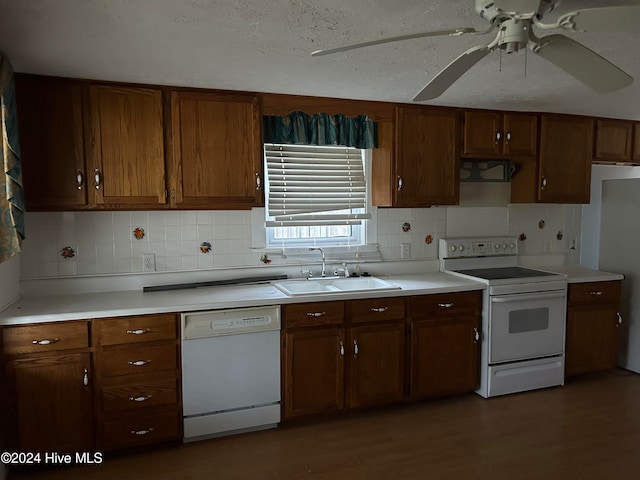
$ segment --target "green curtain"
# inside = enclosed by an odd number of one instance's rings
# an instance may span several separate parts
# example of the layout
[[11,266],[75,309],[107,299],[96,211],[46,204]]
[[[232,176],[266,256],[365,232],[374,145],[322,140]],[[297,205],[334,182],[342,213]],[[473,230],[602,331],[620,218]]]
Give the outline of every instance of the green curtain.
[[0,262],[5,261],[20,251],[21,241],[24,237],[24,199],[22,187],[20,153],[18,141],[18,130],[15,99],[15,90],[12,66],[6,57],[0,53],[0,161],[0,166],[4,167],[0,175]]
[[367,149],[376,147],[376,123],[365,115],[350,117],[342,114],[332,115],[321,113],[311,115],[298,111],[285,116],[263,116],[264,143],[287,144],[322,145],[336,145]]

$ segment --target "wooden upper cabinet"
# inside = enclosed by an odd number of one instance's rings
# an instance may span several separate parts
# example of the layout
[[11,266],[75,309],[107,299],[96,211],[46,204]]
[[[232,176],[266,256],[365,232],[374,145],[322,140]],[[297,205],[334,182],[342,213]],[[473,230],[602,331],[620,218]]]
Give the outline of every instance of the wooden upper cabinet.
[[82,102],[82,86],[80,82],[70,80],[19,74],[15,75],[21,153],[22,159],[26,204],[27,210],[51,210],[70,209],[87,205],[85,158],[84,153]]
[[459,143],[460,120],[459,113],[453,109],[437,109],[425,107],[398,107],[396,111],[396,150],[393,198],[393,206],[406,207],[425,207],[433,205],[444,205],[457,204],[459,200]]
[[627,161],[631,160],[632,150],[633,125],[631,121],[616,120],[600,119],[596,121],[596,133],[594,153],[594,158],[598,160]]
[[590,195],[591,162],[593,139],[593,119],[588,117],[581,117],[566,115],[541,115],[541,137],[538,180],[538,191],[537,198],[538,202],[559,203],[589,203]]
[[250,95],[244,95],[175,91],[171,95],[173,166],[176,173],[175,184],[175,198],[172,190],[172,201],[178,206],[197,208],[249,208],[263,203],[261,118],[258,97]]
[[534,114],[507,113],[492,111],[464,111],[463,155],[472,157],[476,156],[489,158],[507,155],[518,155],[522,156],[537,155],[537,136],[538,116]]
[[91,166],[90,179],[91,189],[95,194],[95,203],[100,205],[150,207],[166,204],[166,183],[164,149],[162,90],[152,88],[135,88],[112,85],[91,85],[90,90],[91,134]]

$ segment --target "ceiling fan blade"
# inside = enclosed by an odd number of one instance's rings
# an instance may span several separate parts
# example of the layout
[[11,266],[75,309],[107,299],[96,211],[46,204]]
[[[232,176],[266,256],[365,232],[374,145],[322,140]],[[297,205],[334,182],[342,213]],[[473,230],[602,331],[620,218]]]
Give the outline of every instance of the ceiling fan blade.
[[473,66],[493,50],[487,46],[482,45],[473,47],[462,54],[441,71],[414,97],[413,101],[422,101],[432,99],[438,97],[466,72]]
[[345,46],[328,49],[317,50],[311,53],[312,56],[321,56],[371,46],[399,41],[426,37],[439,36],[443,36],[447,35],[452,36],[457,36],[470,33],[487,33],[491,30],[478,32],[477,30],[471,27],[462,27],[453,29],[438,31],[423,32],[381,39]]
[[493,2],[496,7],[502,11],[505,12],[529,13],[537,11],[541,0],[494,0]]
[[[640,6],[614,6],[610,7],[594,8],[581,10],[568,14],[559,19],[560,23],[563,27],[573,30],[589,32],[604,31],[623,31],[640,32]],[[563,19],[568,19],[568,22],[563,23]]]
[[538,46],[533,46],[532,51],[557,66],[593,90],[599,93],[613,92],[629,85],[633,82],[633,78],[625,72],[607,60],[580,43],[560,34],[556,34],[541,38]]

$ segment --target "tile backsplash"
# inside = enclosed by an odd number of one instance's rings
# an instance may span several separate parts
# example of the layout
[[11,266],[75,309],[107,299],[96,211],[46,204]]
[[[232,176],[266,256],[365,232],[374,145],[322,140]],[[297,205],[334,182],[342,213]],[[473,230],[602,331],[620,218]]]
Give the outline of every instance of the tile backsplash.
[[[251,212],[247,211],[146,211],[30,213],[26,215],[27,238],[23,243],[21,271],[24,278],[61,277],[143,272],[143,254],[154,253],[156,272],[170,272],[232,267],[246,267],[262,265],[263,250],[252,249]],[[520,235],[527,238],[519,242],[520,253],[526,255],[565,254],[568,263],[577,263],[581,224],[581,206],[545,205],[512,205],[501,207],[446,207],[399,209],[377,209],[377,221],[374,233],[383,262],[402,260],[403,244],[409,244],[410,260],[438,258],[438,238],[445,236],[470,235]],[[274,265],[283,262],[275,258]]]

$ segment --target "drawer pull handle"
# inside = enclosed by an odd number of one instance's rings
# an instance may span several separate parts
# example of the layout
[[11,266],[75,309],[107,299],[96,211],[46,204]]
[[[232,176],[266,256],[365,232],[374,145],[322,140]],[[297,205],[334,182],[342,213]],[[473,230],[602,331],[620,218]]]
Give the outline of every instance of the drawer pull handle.
[[372,307],[371,310],[372,312],[379,313],[387,311],[390,308],[386,306],[384,307]]
[[326,312],[309,312],[305,315],[312,317],[320,317],[326,315]]
[[141,395],[139,396],[130,396],[129,399],[130,401],[137,402],[143,402],[148,400],[152,398],[152,395]]
[[88,370],[89,369],[85,368],[83,370],[83,386],[87,387],[89,384],[89,375]]
[[148,360],[139,360],[135,361],[128,361],[128,364],[132,366],[143,366],[148,364],[152,361]]
[[590,294],[594,296],[600,296],[604,293],[601,291],[591,291]]
[[339,353],[340,357],[344,357],[345,351],[344,345],[343,341],[340,341],[339,344]]
[[438,303],[437,306],[441,308],[450,308],[454,306],[454,303],[450,302],[451,303]]
[[474,333],[474,343],[477,343],[480,339],[480,335],[478,329],[474,327],[473,329]]
[[153,427],[148,427],[150,428],[138,430],[134,430],[130,431],[130,434],[138,436],[142,436],[147,435],[153,432]]
[[127,330],[126,329],[126,333],[129,334],[135,335],[139,335],[151,332],[151,329],[149,328],[146,329]]
[[617,320],[616,327],[618,327],[623,324],[623,320],[622,315],[618,312],[616,313],[617,317]]
[[354,352],[354,357],[357,357],[359,353],[359,348],[357,340],[353,340]]
[[57,342],[60,340],[57,338],[54,338],[52,339],[33,340],[32,343],[32,344],[41,345],[49,345]]

